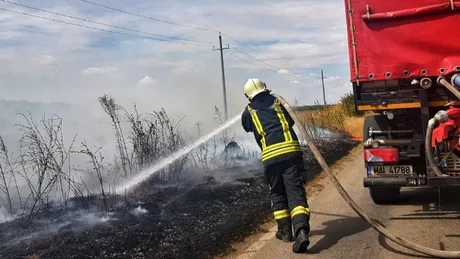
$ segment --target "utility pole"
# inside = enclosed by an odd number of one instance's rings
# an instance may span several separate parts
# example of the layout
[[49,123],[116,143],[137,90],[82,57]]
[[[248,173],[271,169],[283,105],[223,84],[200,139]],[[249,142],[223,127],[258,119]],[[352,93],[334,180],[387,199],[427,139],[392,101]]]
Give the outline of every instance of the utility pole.
[[224,110],[225,121],[229,120],[228,119],[227,101],[226,84],[225,80],[224,63],[223,50],[228,49],[229,49],[229,45],[227,43],[227,47],[224,48],[222,43],[222,39],[221,32],[219,32],[219,48],[215,48],[213,45],[213,50],[219,50],[220,52],[221,61],[222,79],[223,94]]
[[321,70],[321,78],[320,78],[322,81],[322,86],[323,96],[324,106],[328,105],[327,104],[326,101],[325,90],[324,79],[328,77],[324,77],[322,68]]

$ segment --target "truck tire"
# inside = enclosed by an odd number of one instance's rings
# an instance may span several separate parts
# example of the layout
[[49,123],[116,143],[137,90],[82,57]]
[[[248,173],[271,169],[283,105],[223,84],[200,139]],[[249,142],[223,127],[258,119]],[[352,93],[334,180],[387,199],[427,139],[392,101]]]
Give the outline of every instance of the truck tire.
[[375,204],[383,205],[386,204],[392,204],[398,200],[400,196],[400,188],[398,187],[369,187],[369,189],[370,195]]

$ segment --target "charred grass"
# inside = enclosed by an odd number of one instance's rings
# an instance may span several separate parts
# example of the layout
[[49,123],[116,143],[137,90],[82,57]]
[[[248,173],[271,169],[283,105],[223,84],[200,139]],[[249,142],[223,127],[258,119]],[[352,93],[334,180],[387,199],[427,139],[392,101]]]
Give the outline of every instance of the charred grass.
[[[114,130],[118,153],[114,161],[107,162],[101,150],[82,142],[78,149],[74,139],[66,145],[62,137],[62,119],[56,117],[46,118],[36,121],[24,115],[26,123],[20,127],[23,133],[19,155],[13,156],[1,141],[0,180],[1,204],[13,219],[0,225],[0,258],[210,258],[223,252],[231,251],[231,244],[260,229],[259,226],[271,217],[267,188],[262,180],[262,169],[254,157],[258,156],[250,151],[237,148],[235,156],[223,156],[216,148],[216,142],[228,143],[230,139],[225,134],[176,162],[139,186],[134,192],[115,194],[111,191],[118,181],[125,179],[186,144],[187,140],[163,110],[152,114],[147,118],[136,112],[130,113],[118,106],[112,98],[103,95],[99,102],[109,117]],[[332,163],[348,153],[357,143],[340,134],[324,139],[320,136],[314,138],[328,163]],[[322,170],[309,151],[305,149],[305,165],[308,171],[307,179],[312,180]],[[90,165],[84,172],[92,177],[86,178],[76,172],[84,171],[70,163],[70,156],[87,156]],[[130,132],[123,132],[121,114],[125,115],[130,126]],[[191,178],[186,176],[199,170],[206,178]],[[243,165],[234,162],[243,160]],[[25,188],[18,183],[25,182]],[[216,114],[220,114],[216,107]]]

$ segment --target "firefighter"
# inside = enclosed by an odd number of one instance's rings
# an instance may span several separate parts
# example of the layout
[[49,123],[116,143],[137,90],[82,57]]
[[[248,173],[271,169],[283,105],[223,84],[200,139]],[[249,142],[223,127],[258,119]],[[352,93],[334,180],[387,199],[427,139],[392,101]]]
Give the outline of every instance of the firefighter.
[[305,253],[310,243],[308,235],[310,231],[309,221],[310,217],[310,212],[306,197],[306,192],[304,187],[305,181],[303,175],[304,170],[303,155],[297,136],[293,129],[294,121],[290,115],[261,80],[256,78],[248,80],[244,87],[244,93],[250,102],[245,109],[242,115],[242,126],[246,132],[253,132],[255,139],[262,151],[262,160],[264,167],[264,177],[269,186],[269,194],[273,214],[278,225],[277,238],[286,242],[295,241],[293,248],[294,253]]

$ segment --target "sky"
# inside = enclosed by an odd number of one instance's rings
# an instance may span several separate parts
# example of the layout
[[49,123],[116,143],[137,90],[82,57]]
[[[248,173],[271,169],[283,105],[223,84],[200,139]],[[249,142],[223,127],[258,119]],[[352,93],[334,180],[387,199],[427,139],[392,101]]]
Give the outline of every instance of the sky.
[[154,1],[126,0],[46,0],[1,1],[0,3],[0,61],[2,65],[0,72],[0,99],[49,103],[54,102],[70,104],[81,108],[81,121],[91,118],[100,118],[104,114],[96,99],[105,93],[113,96],[120,104],[129,109],[135,102],[139,110],[147,112],[163,108],[174,117],[186,116],[185,123],[189,126],[200,120],[208,129],[212,126],[214,105],[223,106],[221,69],[218,36],[218,31],[222,32],[224,47],[224,58],[229,117],[238,115],[248,102],[243,93],[243,87],[248,78],[261,78],[273,92],[283,95],[288,101],[311,105],[317,100],[322,104],[322,93],[320,71],[324,69],[327,103],[335,103],[346,93],[352,91],[349,78],[348,55],[344,5],[343,0],[299,1],[243,0],[158,0]]

